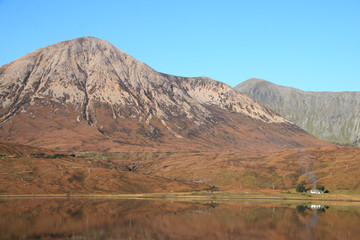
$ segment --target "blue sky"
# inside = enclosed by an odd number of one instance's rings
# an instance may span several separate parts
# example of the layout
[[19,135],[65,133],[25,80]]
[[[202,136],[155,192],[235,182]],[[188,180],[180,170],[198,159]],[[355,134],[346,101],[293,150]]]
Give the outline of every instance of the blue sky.
[[84,36],[94,36],[108,41],[124,51],[158,71],[179,76],[207,76],[233,86],[252,77],[262,78],[278,84],[295,87],[303,90],[322,91],[360,91],[360,0],[232,0],[190,0],[151,1],[135,0],[120,1],[44,0],[0,0],[0,20],[1,24],[0,51],[0,65],[10,62],[34,50],[56,42]]

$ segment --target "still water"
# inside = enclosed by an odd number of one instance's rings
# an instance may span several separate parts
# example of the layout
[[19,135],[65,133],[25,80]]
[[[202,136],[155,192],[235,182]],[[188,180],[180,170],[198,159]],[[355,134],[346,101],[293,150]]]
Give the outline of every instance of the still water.
[[255,202],[215,202],[211,201],[193,202],[184,202],[165,200],[130,200],[108,199],[57,199],[46,198],[42,199],[0,199],[0,239],[208,239],[328,239],[360,239],[360,206],[342,206],[305,203],[289,203],[269,202],[265,203]]

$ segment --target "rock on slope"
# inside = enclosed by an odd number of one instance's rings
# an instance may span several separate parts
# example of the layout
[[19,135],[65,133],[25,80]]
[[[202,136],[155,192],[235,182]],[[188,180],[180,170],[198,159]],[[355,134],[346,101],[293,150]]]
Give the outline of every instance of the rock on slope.
[[308,92],[288,87],[280,86],[264,80],[253,78],[241,83],[234,88],[240,92],[243,93],[257,101],[259,103],[271,109],[279,114],[315,136],[328,141],[341,144],[359,146],[360,142],[359,138],[360,134],[360,92]]
[[227,85],[205,77],[193,78],[178,77],[157,72],[145,64],[140,62],[103,40],[91,37],[85,37],[58,43],[39,49],[0,68],[0,139],[13,142],[61,150],[94,151],[118,151],[146,149],[222,149],[253,150],[277,148],[321,146],[326,144],[310,136],[281,117],[242,94],[237,92]]

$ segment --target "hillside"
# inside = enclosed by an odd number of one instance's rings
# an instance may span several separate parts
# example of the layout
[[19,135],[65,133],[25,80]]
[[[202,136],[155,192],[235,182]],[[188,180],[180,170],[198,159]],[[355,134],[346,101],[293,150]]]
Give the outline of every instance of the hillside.
[[235,192],[261,189],[278,190],[294,189],[301,181],[305,181],[307,187],[311,188],[315,185],[324,185],[330,190],[360,190],[360,186],[358,178],[360,171],[360,149],[352,147],[332,146],[333,147],[314,148],[286,149],[286,150],[251,153],[207,152],[199,152],[137,153],[113,153],[105,154],[107,158],[120,165],[128,165],[130,164],[135,165],[138,173],[147,174],[164,177],[170,179],[179,179],[200,184],[211,186],[215,185],[222,191],[231,191]]
[[138,193],[180,191],[187,191],[202,190],[209,186],[190,182],[177,181],[156,176],[143,175],[129,170],[133,166],[113,163],[111,160],[104,157],[100,158],[96,154],[90,155],[79,155],[36,148],[15,144],[0,142],[0,174],[2,177],[0,185],[0,195],[15,194],[104,194]]
[[145,64],[138,61],[106,41],[91,37],[85,37],[58,43],[39,49],[0,68],[0,140],[57,150],[76,151],[118,151],[170,151],[203,150],[259,151],[303,147],[327,146],[328,144],[313,137],[283,118],[225,84],[205,77],[191,78],[179,77],[157,72]]
[[358,179],[360,172],[360,148],[334,146],[330,147],[314,148],[289,149],[278,151],[251,153],[210,152],[129,152],[107,153],[86,153],[78,154],[52,151],[14,144],[0,142],[0,174],[2,178],[0,185],[0,195],[15,194],[104,194],[174,192],[182,192],[206,190],[213,186],[222,191],[233,192],[242,192],[258,190],[276,191],[292,189],[303,180],[310,189],[315,184],[324,186],[331,191],[336,190],[360,190],[360,185]]
[[293,88],[281,86],[272,83],[261,79],[250,79],[242,83],[233,88],[252,98],[261,104],[272,110],[318,138],[337,144],[355,146],[360,146],[360,92],[308,92]]

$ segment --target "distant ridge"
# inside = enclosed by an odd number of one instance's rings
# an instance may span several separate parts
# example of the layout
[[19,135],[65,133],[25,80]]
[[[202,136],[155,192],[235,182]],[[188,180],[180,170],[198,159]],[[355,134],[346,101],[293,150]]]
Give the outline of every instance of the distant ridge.
[[252,78],[237,85],[235,89],[244,94],[252,98],[261,104],[271,109],[303,129],[317,137],[337,144],[355,146],[360,146],[360,92],[314,92],[304,91],[294,88],[277,85],[261,79]]

